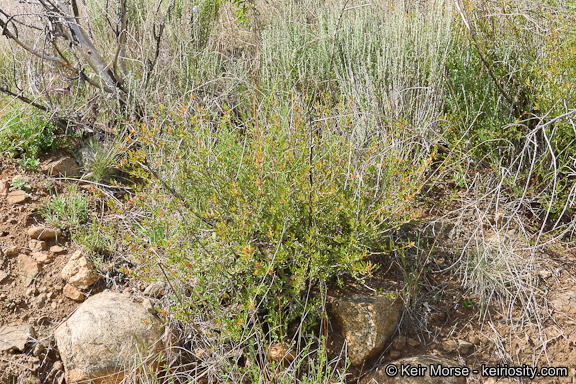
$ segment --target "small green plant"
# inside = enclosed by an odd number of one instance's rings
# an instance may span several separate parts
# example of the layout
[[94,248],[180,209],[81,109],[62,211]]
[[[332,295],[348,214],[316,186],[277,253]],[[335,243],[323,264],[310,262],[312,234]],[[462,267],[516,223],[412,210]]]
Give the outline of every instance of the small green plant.
[[87,144],[82,151],[83,157],[82,161],[89,171],[89,173],[85,176],[98,182],[109,179],[113,174],[115,170],[116,161],[121,152],[113,142],[106,142],[102,143],[95,137],[93,137],[88,140]]
[[21,168],[27,171],[30,171],[38,169],[40,162],[38,159],[30,157],[26,157],[25,154],[22,159],[20,159],[17,161]]
[[11,183],[10,191],[17,190],[15,189],[22,190],[29,190],[32,188],[31,187],[28,183],[28,182],[27,178],[19,176],[15,176],[17,177],[14,177]]
[[63,229],[73,227],[71,228],[76,228],[88,220],[89,213],[88,208],[88,200],[83,194],[78,191],[77,186],[73,185],[69,185],[67,194],[55,196],[52,200],[42,207],[40,211],[48,223]]

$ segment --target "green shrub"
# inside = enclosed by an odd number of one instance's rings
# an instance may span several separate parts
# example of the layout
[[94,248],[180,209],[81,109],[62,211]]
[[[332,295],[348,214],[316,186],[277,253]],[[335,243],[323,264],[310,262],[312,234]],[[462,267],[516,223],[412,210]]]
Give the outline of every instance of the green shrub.
[[[151,174],[136,174],[149,180],[129,202],[144,208],[145,218],[136,225],[139,239],[146,239],[146,247],[160,251],[177,270],[181,280],[197,279],[196,292],[216,310],[227,303],[238,303],[219,318],[229,331],[242,328],[259,309],[264,311],[277,336],[288,333],[288,324],[311,312],[319,315],[320,299],[309,295],[328,280],[347,274],[362,280],[377,267],[369,260],[371,256],[385,254],[390,250],[390,229],[412,219],[412,206],[424,165],[416,166],[394,150],[385,135],[366,137],[344,115],[349,101],[339,103],[336,110],[329,112],[320,104],[315,105],[327,118],[311,125],[294,97],[294,103],[283,105],[273,100],[253,118],[257,123],[240,130],[231,124],[229,112],[218,118],[200,108],[192,113],[190,120],[191,127],[176,114],[167,113],[149,126],[141,124],[136,131],[147,151],[131,153],[133,163],[146,163],[162,181],[150,178]],[[306,328],[312,324],[314,316],[307,316]]]

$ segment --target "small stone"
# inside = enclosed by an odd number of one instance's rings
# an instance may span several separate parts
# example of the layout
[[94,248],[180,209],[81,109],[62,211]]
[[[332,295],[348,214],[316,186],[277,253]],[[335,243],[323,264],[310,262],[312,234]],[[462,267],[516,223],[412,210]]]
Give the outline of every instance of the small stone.
[[458,352],[462,354],[466,355],[470,354],[473,350],[474,349],[474,345],[471,343],[464,340],[458,340]]
[[271,360],[277,362],[286,362],[288,363],[293,361],[295,357],[295,353],[289,347],[289,346],[283,343],[275,343],[270,346],[269,355]]
[[547,270],[541,270],[537,272],[539,277],[544,280],[545,280],[551,277],[553,273]]
[[0,351],[12,351],[10,350],[24,351],[26,345],[35,335],[34,329],[28,325],[16,325],[14,326],[10,326],[0,327]]
[[55,255],[58,255],[64,253],[66,250],[64,248],[60,246],[55,245],[50,247],[50,252]]
[[33,304],[36,308],[40,309],[44,307],[46,303],[46,295],[45,293],[41,293],[34,301]]
[[63,278],[66,282],[75,286],[81,289],[87,289],[96,281],[98,277],[95,271],[92,263],[89,259],[82,255],[82,251],[76,251],[61,272]]
[[29,248],[34,252],[38,252],[45,251],[47,248],[46,242],[41,240],[30,240],[29,243]]
[[67,283],[63,290],[63,295],[75,301],[82,302],[85,298],[85,294],[83,293],[73,286]]
[[9,275],[5,272],[0,270],[0,285],[8,276]]
[[19,258],[20,270],[23,276],[25,284],[28,285],[33,281],[36,276],[41,270],[41,265],[35,260],[21,253],[18,257]]
[[393,359],[397,359],[401,357],[402,355],[401,351],[395,350],[391,350],[390,353],[390,357]]
[[54,309],[58,308],[57,307],[57,303],[53,301],[51,304],[51,308]]
[[33,355],[38,357],[46,351],[46,349],[44,345],[40,343],[37,343],[33,350]]
[[63,371],[64,369],[63,363],[60,361],[56,361],[53,365],[53,367],[54,369],[59,371]]
[[10,192],[7,197],[7,203],[10,205],[24,204],[28,199],[28,196],[26,192],[21,190],[17,190],[17,191]]
[[19,247],[13,246],[11,246],[4,249],[4,252],[5,256],[12,256],[16,255],[20,252]]
[[35,288],[37,287],[30,287],[26,292],[26,296],[31,297],[31,296],[35,296],[38,292],[39,291]]
[[422,344],[420,342],[414,339],[410,338],[409,337],[407,341],[409,346],[415,348],[413,347],[418,347]]
[[403,336],[399,336],[393,341],[392,346],[393,348],[399,351],[403,350],[405,347],[407,343],[407,337]]
[[39,262],[40,262],[44,264],[48,264],[53,261],[52,260],[51,256],[45,253],[41,252],[33,252],[32,255],[33,258]]
[[165,287],[163,283],[152,283],[145,289],[144,294],[154,298],[158,298],[162,297],[165,293]]
[[47,240],[51,240],[57,237],[61,236],[61,232],[58,228],[56,230],[40,226],[35,226],[28,229],[28,234],[32,239]]
[[474,345],[479,345],[480,343],[480,339],[477,335],[471,334],[468,339],[470,343],[472,343]]
[[157,315],[157,313],[153,305],[149,299],[144,299],[141,304],[149,313],[153,315]]
[[455,352],[458,348],[458,345],[456,341],[452,340],[446,340],[442,345],[443,350],[449,353]]

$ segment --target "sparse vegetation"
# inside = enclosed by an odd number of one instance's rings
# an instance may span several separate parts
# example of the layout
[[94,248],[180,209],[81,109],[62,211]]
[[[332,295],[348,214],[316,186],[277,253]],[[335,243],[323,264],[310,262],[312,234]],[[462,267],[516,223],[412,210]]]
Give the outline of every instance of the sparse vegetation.
[[[5,32],[0,47],[0,89],[6,96],[0,103],[0,149],[16,157],[24,171],[36,170],[41,154],[72,143],[86,142],[91,154],[84,159],[85,178],[103,188],[101,216],[91,215],[87,197],[72,185],[40,210],[49,224],[70,230],[74,241],[92,253],[101,270],[118,249],[128,255],[119,273],[136,278],[168,280],[174,292],[164,303],[163,317],[176,328],[207,321],[211,330],[195,328],[196,337],[222,356],[237,347],[254,361],[272,341],[297,348],[298,356],[281,376],[277,365],[221,363],[210,375],[233,382],[274,377],[278,382],[344,382],[345,367],[326,360],[323,345],[327,288],[351,281],[361,285],[383,270],[396,270],[403,281],[403,299],[415,310],[425,302],[424,295],[442,295],[427,277],[440,270],[454,272],[467,299],[461,305],[479,310],[482,315],[497,302],[507,309],[520,304],[532,321],[539,321],[544,298],[534,274],[536,254],[550,243],[572,241],[576,222],[575,77],[576,38],[574,6],[550,0],[401,2],[305,1],[242,2],[118,1],[115,9],[109,1],[87,0],[81,22],[93,54],[86,54],[81,46],[64,41],[64,35],[75,33],[63,6],[45,5],[0,5],[0,26]],[[444,234],[426,238],[410,234],[404,229],[425,227],[429,220],[450,220],[455,227],[448,240],[458,255],[446,266],[433,260]],[[26,179],[18,179],[11,188],[26,189]],[[50,42],[39,55],[34,41]],[[29,106],[26,113],[18,113],[15,102]],[[61,36],[43,25],[57,24]],[[110,177],[121,170],[123,178]]]

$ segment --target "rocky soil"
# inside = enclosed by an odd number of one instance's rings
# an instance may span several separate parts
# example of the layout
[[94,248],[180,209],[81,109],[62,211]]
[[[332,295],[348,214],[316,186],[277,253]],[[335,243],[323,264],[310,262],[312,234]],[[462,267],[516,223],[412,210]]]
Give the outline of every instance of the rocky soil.
[[[23,172],[9,159],[3,157],[0,161],[0,383],[65,383],[65,367],[54,338],[55,330],[70,317],[83,301],[105,290],[118,291],[132,301],[141,303],[148,298],[153,301],[144,302],[153,314],[154,300],[164,292],[152,293],[154,286],[146,290],[147,284],[129,279],[111,282],[96,271],[89,258],[84,258],[82,249],[71,241],[70,233],[54,231],[43,220],[38,209],[57,193],[65,193],[66,188],[62,182],[39,172]],[[377,377],[383,366],[400,359],[423,355],[447,359],[455,364],[477,369],[483,364],[493,366],[506,363],[517,366],[568,367],[570,374],[564,378],[537,378],[540,383],[576,383],[576,247],[555,252],[547,249],[540,255],[542,268],[537,271],[544,296],[543,304],[545,317],[540,323],[525,321],[520,306],[512,306],[506,315],[496,308],[480,316],[480,308],[463,295],[455,278],[447,272],[431,275],[430,280],[443,287],[442,294],[429,297],[430,292],[423,290],[418,305],[398,314],[398,321],[383,332],[393,336],[372,342],[380,348],[354,360],[349,382],[385,381]],[[329,352],[334,356],[341,352],[346,335],[349,351],[366,349],[366,336],[361,329],[352,331],[354,319],[333,315],[328,328]],[[402,281],[394,271],[385,271],[363,286],[351,284],[345,290],[333,288],[329,293],[333,308],[354,295],[374,295],[374,290],[384,289],[397,293]],[[26,175],[30,189],[25,191],[9,191],[14,178]],[[506,378],[490,378],[472,375],[467,382],[508,382]],[[435,260],[439,270],[451,253],[446,248],[444,258]]]

